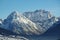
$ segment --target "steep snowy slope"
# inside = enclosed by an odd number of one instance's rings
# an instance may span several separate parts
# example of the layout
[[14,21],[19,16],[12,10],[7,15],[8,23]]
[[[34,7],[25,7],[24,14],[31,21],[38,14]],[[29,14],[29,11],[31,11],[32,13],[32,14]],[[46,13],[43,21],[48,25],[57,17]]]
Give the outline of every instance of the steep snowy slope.
[[8,18],[4,20],[3,24],[4,26],[2,27],[8,30],[10,30],[19,34],[21,34],[26,35],[24,34],[29,35],[36,35],[34,34],[39,35],[45,31],[40,27],[38,30],[38,28],[35,23],[34,23],[27,18],[21,14],[20,14],[16,11],[13,12],[7,17]]
[[[16,11],[13,12],[5,19],[2,21],[0,18],[0,34],[4,35],[2,36],[6,35],[4,36],[9,35],[9,37],[11,36],[12,37],[14,34],[14,37],[17,37],[15,38],[10,39],[12,38],[8,38],[8,40],[11,40],[9,39],[14,40],[21,40],[19,39],[15,39],[18,38],[17,36],[19,35],[19,38],[21,36],[25,37],[20,39],[22,40],[26,39],[25,38],[29,40],[58,40],[56,39],[60,38],[60,20],[59,22],[60,18],[56,18],[56,17],[51,15],[49,11],[41,10],[37,10],[33,12],[27,12],[23,13],[23,15]],[[2,39],[4,40],[4,38]],[[59,20],[58,21],[58,19],[59,19]],[[54,36],[51,36],[52,35]]]
[[37,10],[33,12],[26,12],[22,14],[25,16],[38,25],[39,28],[40,26],[46,30],[49,28],[51,27],[49,26],[51,26],[57,21],[59,20],[55,17],[51,15],[49,11],[41,10]]

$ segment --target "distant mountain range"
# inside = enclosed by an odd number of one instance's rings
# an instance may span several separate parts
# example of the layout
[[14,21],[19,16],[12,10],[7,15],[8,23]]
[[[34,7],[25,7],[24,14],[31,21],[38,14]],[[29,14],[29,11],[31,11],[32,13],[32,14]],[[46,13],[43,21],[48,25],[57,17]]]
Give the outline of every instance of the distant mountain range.
[[[0,19],[0,31],[1,29],[0,34],[5,34],[3,35],[7,34],[11,34],[11,33],[15,35],[15,34],[18,35],[18,34],[21,35],[29,35],[27,36],[32,35],[55,35],[53,34],[58,35],[60,35],[60,18],[54,17],[56,16],[51,15],[49,11],[41,10],[37,10],[33,12],[28,12],[20,13],[16,11],[14,11],[5,19],[4,20]],[[9,31],[10,31],[10,33],[6,33]],[[4,30],[6,31],[3,31]]]

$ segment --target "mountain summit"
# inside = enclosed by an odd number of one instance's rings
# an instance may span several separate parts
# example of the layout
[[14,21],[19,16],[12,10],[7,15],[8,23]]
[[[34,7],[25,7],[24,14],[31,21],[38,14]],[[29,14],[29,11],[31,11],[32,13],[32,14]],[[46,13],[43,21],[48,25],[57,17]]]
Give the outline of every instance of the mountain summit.
[[43,33],[43,31],[41,27],[40,28],[39,30],[37,26],[34,22],[33,22],[21,14],[19,14],[19,13],[15,11],[11,13],[7,18],[7,19],[4,20],[3,25],[4,23],[4,28],[8,30],[12,31],[18,34],[29,35],[35,35],[33,34],[38,35],[42,33]]
[[17,19],[21,16],[20,15],[17,11],[14,11],[6,18],[10,20]]
[[40,26],[44,29],[46,30],[52,26],[57,20],[58,22],[58,20],[54,15],[53,17],[49,11],[41,10],[37,10],[32,12],[27,12],[23,13],[23,15],[38,25],[38,28]]
[[[12,36],[16,36],[17,38],[22,36],[25,37],[30,40],[53,40],[54,39],[55,40],[59,38],[60,38],[60,20],[59,22],[60,18],[60,17],[58,18],[54,16],[53,17],[49,11],[41,10],[34,10],[36,11],[28,12],[20,13],[17,11],[13,11],[6,19],[2,20],[0,18],[0,35],[1,33],[4,37],[7,36],[10,36],[8,37]],[[21,37],[20,39],[22,39]],[[23,38],[23,40],[24,40],[24,39]],[[4,35],[5,35],[5,36],[4,36]]]
[[26,12],[22,14],[18,13],[20,12],[14,11],[5,19],[4,20],[1,25],[2,25],[2,28],[9,30],[13,32],[21,35],[21,34],[24,35],[40,35],[47,31],[54,23],[58,21],[59,20],[55,17],[51,15],[49,11],[41,10],[37,10],[33,12]]

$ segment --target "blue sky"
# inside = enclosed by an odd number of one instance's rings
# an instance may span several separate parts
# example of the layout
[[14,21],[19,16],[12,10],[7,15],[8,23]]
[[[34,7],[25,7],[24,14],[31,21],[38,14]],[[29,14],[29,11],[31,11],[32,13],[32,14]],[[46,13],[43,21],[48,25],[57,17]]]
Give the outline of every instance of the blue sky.
[[21,13],[25,12],[26,11],[33,11],[37,9],[43,9],[47,11],[50,11],[52,15],[54,15],[58,17],[59,15],[60,17],[60,0],[0,0],[0,18],[5,19],[12,11],[16,10],[20,12]]

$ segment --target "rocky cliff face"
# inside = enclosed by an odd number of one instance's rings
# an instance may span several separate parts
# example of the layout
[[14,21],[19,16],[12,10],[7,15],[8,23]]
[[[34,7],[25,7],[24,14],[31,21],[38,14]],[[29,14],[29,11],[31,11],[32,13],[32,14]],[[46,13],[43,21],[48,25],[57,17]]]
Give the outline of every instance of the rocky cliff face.
[[13,12],[3,21],[2,28],[15,32],[19,34],[30,35],[36,35],[34,34],[39,35],[43,33],[49,29],[56,21],[57,21],[59,20],[55,17],[51,15],[49,11],[41,10],[37,10],[33,12],[26,12],[22,14],[18,13],[20,12],[15,11]]
[[49,26],[51,26],[57,21],[59,20],[54,16],[53,17],[49,11],[41,10],[37,10],[32,12],[26,12],[22,14],[25,16],[33,22],[38,25],[38,27],[42,26],[41,27],[45,29],[43,30],[47,30],[47,29],[51,27]]
[[[5,19],[3,21],[2,20],[0,20],[0,28],[2,28],[2,31],[0,31],[0,34],[4,34],[5,35],[4,33],[7,32],[7,33],[9,34],[9,33],[13,33],[15,35],[14,33],[18,34],[18,35],[23,35],[24,38],[26,36],[27,39],[29,39],[29,40],[40,40],[41,39],[41,40],[45,40],[43,38],[46,38],[48,40],[49,40],[48,37],[45,36],[45,35],[42,35],[42,34],[45,34],[45,32],[49,31],[49,29],[51,29],[53,27],[53,30],[56,29],[56,28],[59,29],[57,27],[55,28],[55,27],[52,26],[60,20],[60,18],[57,18],[57,17],[51,15],[49,11],[45,11],[45,10],[37,10],[32,12],[24,12],[24,13],[19,13],[19,12],[15,11],[11,13],[11,14]],[[50,36],[49,37],[51,40],[52,38],[50,38]],[[8,31],[11,31],[8,33]],[[54,40],[56,39],[54,39],[55,37],[53,38]],[[5,30],[7,30],[6,32]],[[41,34],[42,36],[40,36]],[[59,27],[60,28],[60,27]],[[4,29],[4,30],[3,30]],[[5,31],[5,32],[4,31]],[[2,33],[1,32],[2,32]],[[45,37],[44,36],[45,36]],[[57,37],[56,38],[57,38]]]

